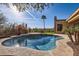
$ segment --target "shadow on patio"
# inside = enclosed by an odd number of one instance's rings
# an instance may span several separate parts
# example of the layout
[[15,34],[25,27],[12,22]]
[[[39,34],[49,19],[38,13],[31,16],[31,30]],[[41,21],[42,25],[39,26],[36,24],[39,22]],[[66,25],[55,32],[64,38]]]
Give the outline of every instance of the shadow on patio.
[[79,56],[79,45],[75,45],[70,41],[66,43],[73,49],[73,56]]

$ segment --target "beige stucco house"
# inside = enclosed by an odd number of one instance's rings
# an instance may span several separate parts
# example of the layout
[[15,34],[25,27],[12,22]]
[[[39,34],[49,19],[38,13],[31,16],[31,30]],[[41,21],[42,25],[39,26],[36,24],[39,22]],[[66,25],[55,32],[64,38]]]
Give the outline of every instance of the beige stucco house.
[[66,19],[57,19],[56,15],[54,18],[54,24],[55,22],[54,27],[54,31],[57,33],[64,33],[66,27],[75,27],[78,23],[79,25],[79,7],[75,12]]

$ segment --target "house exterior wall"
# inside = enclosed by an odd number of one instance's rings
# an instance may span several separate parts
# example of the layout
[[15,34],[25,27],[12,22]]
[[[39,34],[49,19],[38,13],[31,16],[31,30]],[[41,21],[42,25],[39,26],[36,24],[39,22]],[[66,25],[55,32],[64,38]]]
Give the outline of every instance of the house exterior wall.
[[[61,20],[62,19],[58,20],[55,15],[54,20],[55,24],[54,25],[54,31],[57,33],[64,33],[64,31],[66,27],[67,23],[65,19]],[[58,25],[61,24],[62,26],[62,30],[60,32],[58,29]]]
[[[58,33],[64,33],[64,31],[66,27],[66,21],[56,21],[56,31]],[[57,28],[58,25],[57,24],[62,24],[62,31],[58,31]]]
[[[64,20],[65,19],[61,20],[57,19],[56,15],[54,18],[54,24],[55,22],[54,27],[54,31],[57,33],[64,33],[64,31],[66,27],[71,28],[73,27],[74,29],[78,24],[79,26],[79,8],[71,15],[70,16],[68,19]],[[58,31],[57,29],[58,25],[56,24],[62,24],[62,31]]]

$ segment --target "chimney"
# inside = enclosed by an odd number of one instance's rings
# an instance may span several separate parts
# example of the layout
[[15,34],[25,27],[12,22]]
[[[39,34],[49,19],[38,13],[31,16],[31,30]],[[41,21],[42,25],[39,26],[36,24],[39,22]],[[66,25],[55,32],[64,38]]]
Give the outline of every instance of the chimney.
[[54,16],[54,30],[56,33],[56,24],[57,16]]
[[54,20],[57,20],[57,16],[54,16]]

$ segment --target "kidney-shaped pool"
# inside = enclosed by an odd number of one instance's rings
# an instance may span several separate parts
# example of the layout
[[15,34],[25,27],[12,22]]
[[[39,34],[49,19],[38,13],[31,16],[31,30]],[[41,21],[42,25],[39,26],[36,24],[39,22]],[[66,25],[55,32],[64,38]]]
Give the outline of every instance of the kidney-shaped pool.
[[54,49],[56,46],[56,40],[60,39],[60,37],[53,35],[39,34],[30,34],[28,35],[23,35],[18,37],[14,37],[6,40],[2,42],[3,47],[4,46],[11,47],[28,47],[39,50],[47,50]]

